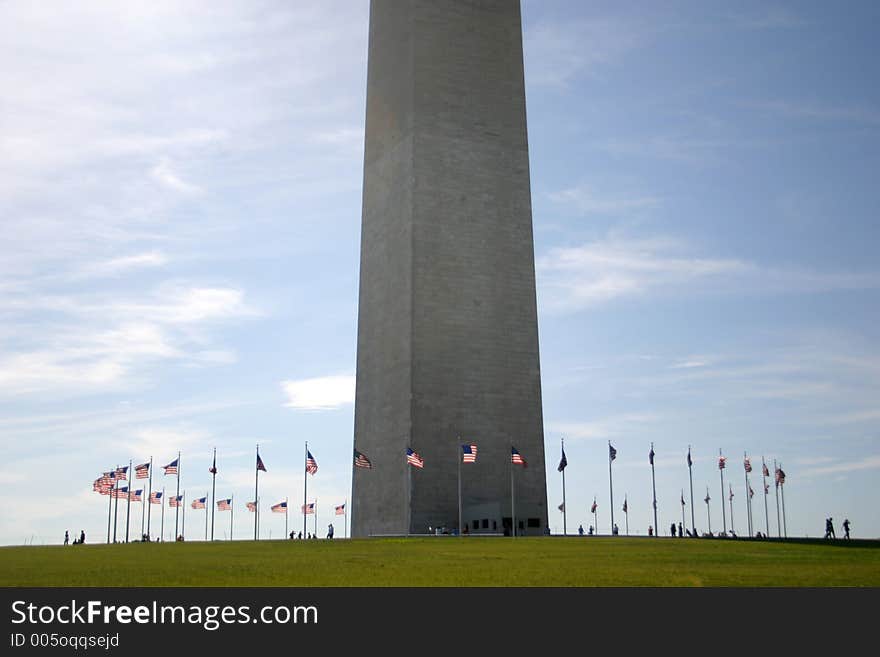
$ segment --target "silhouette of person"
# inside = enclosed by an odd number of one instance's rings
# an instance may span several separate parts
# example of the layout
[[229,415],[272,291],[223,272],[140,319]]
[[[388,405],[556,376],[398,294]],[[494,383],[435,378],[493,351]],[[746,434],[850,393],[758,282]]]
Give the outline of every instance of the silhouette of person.
[[612,531],[613,535],[618,535],[619,533],[619,529],[617,524],[615,523],[613,526]]
[[84,544],[85,542],[85,535],[84,530],[81,530],[81,532],[79,542],[80,544]]
[[302,532],[298,532],[297,537],[298,540],[302,540]]
[[594,529],[592,525],[589,526],[588,534],[592,536],[594,533]]
[[332,540],[334,535],[334,528],[331,522],[328,527],[328,529],[327,538]]
[[68,530],[65,530],[64,540],[64,544],[65,546],[69,544],[69,534]]
[[584,530],[582,525],[583,524],[579,525],[578,532],[580,536],[583,536],[584,534]]
[[673,522],[671,525],[670,529],[671,535],[672,537],[676,537],[676,524]]
[[836,538],[833,525],[833,519],[830,517],[826,519],[826,526],[824,538],[826,539],[831,538]]
[[650,524],[648,530],[648,535],[651,536],[653,536],[653,528]]
[[845,533],[844,538],[846,539],[850,539],[850,522],[847,517],[847,519],[845,519],[842,526],[843,526]]
[[289,534],[289,538],[290,540],[294,540],[295,536],[295,530],[292,530]]
[[682,523],[679,523],[678,526],[678,533],[679,537],[683,537],[685,536],[684,531],[682,525]]

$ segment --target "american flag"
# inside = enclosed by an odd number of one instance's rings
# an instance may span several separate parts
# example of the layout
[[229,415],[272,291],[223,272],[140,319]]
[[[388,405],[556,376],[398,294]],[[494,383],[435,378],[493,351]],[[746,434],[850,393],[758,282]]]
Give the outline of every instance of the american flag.
[[617,454],[617,450],[609,443],[609,457],[610,461],[616,460],[615,459]]
[[217,473],[216,460],[216,452],[213,458],[212,466],[209,469],[209,473],[213,474],[211,475],[216,475]]
[[256,502],[247,502],[247,504],[246,505],[249,511],[254,512],[256,511]]
[[734,493],[732,489],[732,484],[729,489],[729,498],[731,501],[734,497]]
[[683,496],[683,492],[682,491],[680,500],[682,508],[683,507],[687,505]]
[[198,498],[193,500],[191,504],[191,508],[196,509],[206,509],[206,504],[207,496],[202,498]]
[[687,464],[689,468],[692,467],[692,460],[691,453],[691,449],[689,448],[687,456]]
[[128,466],[124,466],[116,469],[115,474],[117,480],[127,480],[127,476]]
[[345,506],[347,506],[343,503],[342,505],[339,505],[335,507],[335,515],[344,515],[345,513]]
[[597,507],[597,503],[594,498],[594,501],[591,507],[591,513],[596,513]]
[[410,448],[407,448],[406,453],[406,459],[409,464],[419,468],[424,468],[424,460],[414,451]]
[[118,499],[126,499],[128,496],[128,486],[114,489],[112,493],[112,497]]
[[718,465],[719,470],[721,470],[725,468],[726,464],[726,457],[722,456],[719,456]]
[[354,463],[356,467],[371,469],[372,465],[368,458],[357,450],[354,450]]
[[217,506],[219,511],[232,511],[232,498],[221,500],[217,502]]
[[511,463],[523,465],[524,467],[528,466],[525,460],[515,447],[511,447]]
[[768,495],[769,493],[769,484],[764,483],[764,489],[765,495]]
[[317,472],[318,468],[317,464],[314,458],[311,453],[307,451],[306,468],[306,472],[313,475]]
[[559,464],[557,468],[558,472],[563,472],[565,468],[568,464],[566,456],[563,447],[561,457]]
[[130,501],[135,502],[140,502],[142,501],[142,497],[143,489],[139,489],[132,492],[130,497]]
[[315,503],[310,503],[302,505],[302,513],[305,514],[314,514],[315,510]]
[[256,470],[259,471],[261,470],[265,472],[267,471],[265,466],[259,454],[257,454],[256,461]]
[[785,481],[785,473],[779,466],[776,470],[776,486],[784,485]]
[[178,496],[173,496],[169,498],[169,506],[173,508],[174,507],[181,507],[183,499],[183,494]]
[[622,509],[624,513],[627,513],[628,511],[628,505],[626,497],[622,508]]
[[767,463],[762,463],[762,473],[764,477],[769,477],[770,475],[769,470],[766,464]]
[[752,472],[752,466],[749,458],[745,456],[744,461],[744,468],[746,473],[748,473]]
[[754,492],[750,485],[749,487],[749,495],[750,499],[754,496]]
[[652,444],[649,454],[649,463],[650,465],[654,465],[654,460],[655,454],[654,449]]
[[559,511],[564,512],[565,508],[564,502],[557,506],[559,507],[557,507]]
[[477,444],[465,444],[461,446],[463,454],[462,462],[467,463],[475,463],[477,456]]
[[272,506],[270,511],[277,513],[287,513],[287,502],[285,501]]
[[137,479],[145,479],[149,477],[149,471],[150,463],[145,463],[135,466],[135,473]]
[[163,467],[165,475],[174,474],[178,474],[178,460],[180,459],[176,459]]
[[101,478],[102,485],[108,487],[112,487],[115,480],[115,472],[104,472]]
[[110,479],[105,477],[101,477],[93,482],[93,489],[103,495],[109,495],[112,489],[112,484]]
[[163,492],[160,491],[151,493],[149,500],[151,504],[161,504],[162,502]]
[[708,492],[707,493],[707,494],[705,498],[704,497],[704,502],[708,505],[711,499]]

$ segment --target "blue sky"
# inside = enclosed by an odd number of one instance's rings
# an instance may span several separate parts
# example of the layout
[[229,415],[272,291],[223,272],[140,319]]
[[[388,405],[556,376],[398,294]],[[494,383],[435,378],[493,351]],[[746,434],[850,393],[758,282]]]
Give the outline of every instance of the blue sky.
[[[78,3],[68,6],[9,1],[0,7],[0,236],[0,438],[2,442],[0,543],[57,542],[66,529],[104,540],[107,499],[91,492],[91,480],[113,465],[153,458],[161,466],[182,450],[182,481],[189,499],[209,489],[211,449],[218,447],[217,498],[236,495],[236,538],[253,532],[243,503],[252,496],[255,443],[269,470],[260,479],[265,508],[288,495],[292,508],[302,503],[304,440],[308,440],[320,470],[309,481],[309,499],[318,499],[321,534],[350,485],[368,3]],[[608,528],[607,440],[615,445],[615,517],[623,528],[622,497],[628,495],[630,531],[644,533],[652,522],[648,446],[655,441],[661,531],[681,517],[680,490],[687,487],[686,451],[693,444],[697,526],[706,529],[705,490],[709,486],[713,530],[721,526],[718,448],[727,455],[737,532],[746,528],[742,454],[784,463],[788,534],[822,534],[825,517],[850,518],[855,536],[880,536],[876,479],[880,465],[880,270],[878,258],[880,95],[874,30],[880,11],[873,3],[849,3],[845,11],[820,3],[598,3],[525,1],[523,17],[549,499],[551,510],[560,504],[559,440],[566,437],[569,530],[592,522],[588,507],[597,496],[600,530]],[[200,539],[205,512],[188,510],[188,535]],[[263,536],[282,534],[283,517],[264,514]],[[764,525],[760,483],[754,482],[756,528]],[[229,522],[221,513],[215,533],[222,538]],[[551,511],[551,527],[561,531],[561,513]],[[771,485],[771,534],[777,531]]]

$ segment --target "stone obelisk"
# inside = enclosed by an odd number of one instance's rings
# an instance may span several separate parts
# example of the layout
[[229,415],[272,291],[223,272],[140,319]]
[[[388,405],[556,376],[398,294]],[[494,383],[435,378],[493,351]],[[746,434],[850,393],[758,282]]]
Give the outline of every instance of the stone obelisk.
[[[429,528],[458,528],[458,471],[462,443],[478,445],[478,460],[461,466],[463,522],[469,533],[506,533],[512,521],[511,476],[518,534],[540,535],[548,524],[533,243],[520,3],[516,0],[372,0],[370,16],[359,301],[354,447],[371,461],[372,469],[353,467],[352,536],[426,533]],[[425,459],[422,470],[407,464],[405,453],[409,446]],[[529,466],[511,465],[511,446],[515,446]]]

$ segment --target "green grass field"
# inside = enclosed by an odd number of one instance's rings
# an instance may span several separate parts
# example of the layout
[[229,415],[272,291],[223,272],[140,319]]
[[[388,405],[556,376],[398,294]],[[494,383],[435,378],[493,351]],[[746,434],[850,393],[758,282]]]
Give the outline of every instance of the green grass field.
[[880,586],[880,541],[793,542],[626,538],[429,538],[347,540],[181,543],[0,548],[0,586],[514,586],[874,586]]

